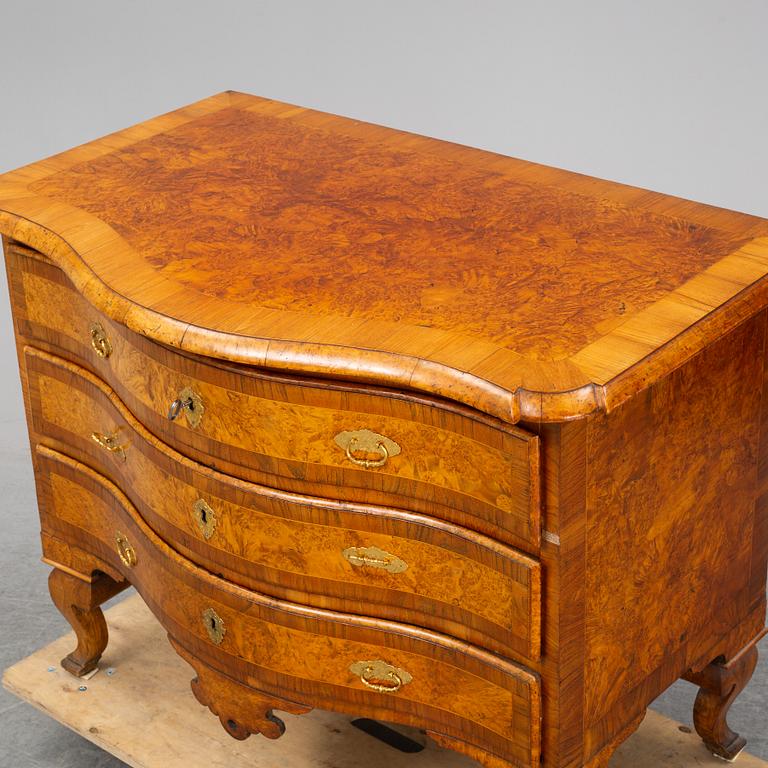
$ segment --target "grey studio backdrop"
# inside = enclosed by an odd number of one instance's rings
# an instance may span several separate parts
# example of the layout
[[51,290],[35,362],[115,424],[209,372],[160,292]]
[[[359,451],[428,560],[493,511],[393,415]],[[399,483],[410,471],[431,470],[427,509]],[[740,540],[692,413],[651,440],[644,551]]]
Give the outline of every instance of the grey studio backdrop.
[[[11,169],[225,89],[242,90],[768,217],[768,0],[594,0],[547,2],[418,1],[342,2],[179,2],[149,1],[53,2],[5,0],[0,6],[0,172]],[[47,568],[40,563],[36,506],[5,280],[0,300],[0,451],[0,616],[0,667],[4,668],[60,635],[68,628],[47,598]],[[2,691],[0,695],[0,767],[117,767],[123,764]],[[750,752],[768,759],[768,643],[762,642],[763,658],[753,681],[732,709],[732,726],[748,738]],[[694,688],[680,682],[653,705],[665,714],[690,724]]]

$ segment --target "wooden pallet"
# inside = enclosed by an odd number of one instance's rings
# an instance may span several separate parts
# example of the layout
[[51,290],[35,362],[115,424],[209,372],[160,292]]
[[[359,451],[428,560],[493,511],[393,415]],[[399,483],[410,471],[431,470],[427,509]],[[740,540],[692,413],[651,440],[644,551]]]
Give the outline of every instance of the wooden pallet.
[[[75,646],[72,634],[63,637],[9,668],[2,677],[5,688],[135,768],[340,768],[358,768],[363,761],[367,768],[476,768],[476,762],[436,746],[417,731],[397,726],[397,730],[425,747],[422,751],[408,755],[352,726],[350,717],[317,710],[301,717],[280,714],[287,724],[287,734],[276,742],[255,736],[242,743],[231,739],[212,715],[195,701],[188,686],[194,672],[170,649],[163,631],[139,597],[135,595],[111,608],[107,614],[111,638],[99,672],[87,680],[77,680],[59,667],[59,660]],[[639,731],[621,747],[611,762],[612,768],[682,768],[686,766],[723,766],[708,753],[695,735],[681,730],[679,725],[651,711]],[[738,759],[739,768],[768,768],[768,763],[743,753]]]

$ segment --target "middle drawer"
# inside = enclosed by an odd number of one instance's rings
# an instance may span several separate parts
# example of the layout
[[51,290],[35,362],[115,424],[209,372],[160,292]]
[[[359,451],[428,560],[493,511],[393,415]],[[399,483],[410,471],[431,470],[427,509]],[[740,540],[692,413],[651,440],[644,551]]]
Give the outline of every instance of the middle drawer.
[[248,588],[312,606],[396,620],[444,632],[504,654],[535,660],[540,657],[541,565],[519,551],[472,531],[423,515],[390,508],[329,500],[275,490],[224,475],[184,457],[154,437],[134,419],[112,390],[98,378],[68,361],[29,347],[24,351],[37,438],[77,453],[120,486],[159,535],[186,556],[209,570]]

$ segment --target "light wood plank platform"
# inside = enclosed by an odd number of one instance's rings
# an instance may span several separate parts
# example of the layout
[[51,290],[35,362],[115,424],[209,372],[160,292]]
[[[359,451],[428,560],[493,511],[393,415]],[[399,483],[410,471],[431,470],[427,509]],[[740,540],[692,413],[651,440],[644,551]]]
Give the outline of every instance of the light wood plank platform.
[[[134,595],[106,612],[112,638],[99,672],[89,680],[79,681],[60,668],[59,660],[74,647],[73,635],[66,635],[5,671],[2,682],[7,689],[135,768],[348,768],[359,768],[363,756],[367,768],[472,768],[478,764],[451,751],[442,750],[413,729],[396,728],[426,747],[417,754],[405,754],[351,726],[349,717],[317,710],[305,716],[279,715],[286,721],[287,733],[278,743],[254,736],[242,743],[231,739],[212,715],[195,701],[188,684],[195,673],[170,649],[163,631],[139,597]],[[695,735],[679,731],[679,725],[650,710],[640,730],[621,747],[611,763],[613,768],[682,768],[688,766],[723,766],[723,762],[711,757]],[[768,768],[768,763],[743,753],[735,763],[742,768]]]

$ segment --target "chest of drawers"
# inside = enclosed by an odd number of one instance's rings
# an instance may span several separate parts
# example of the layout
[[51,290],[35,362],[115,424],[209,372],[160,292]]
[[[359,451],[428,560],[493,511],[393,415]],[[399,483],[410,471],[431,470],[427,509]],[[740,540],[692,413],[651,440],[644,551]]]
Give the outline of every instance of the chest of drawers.
[[75,676],[95,667],[109,635],[99,605],[129,585],[135,586],[197,674],[192,690],[235,738],[282,735],[277,711],[300,713],[319,707],[416,726],[489,768],[603,766],[655,697],[681,676],[699,685],[695,725],[712,752],[731,758],[745,743],[725,722],[729,706],[751,676],[765,622],[768,559],[766,339],[768,316],[768,221],[263,99],[230,91],[0,177],[0,217],[39,500],[44,561],[51,565],[51,597],[75,629],[79,645],[62,663]]

